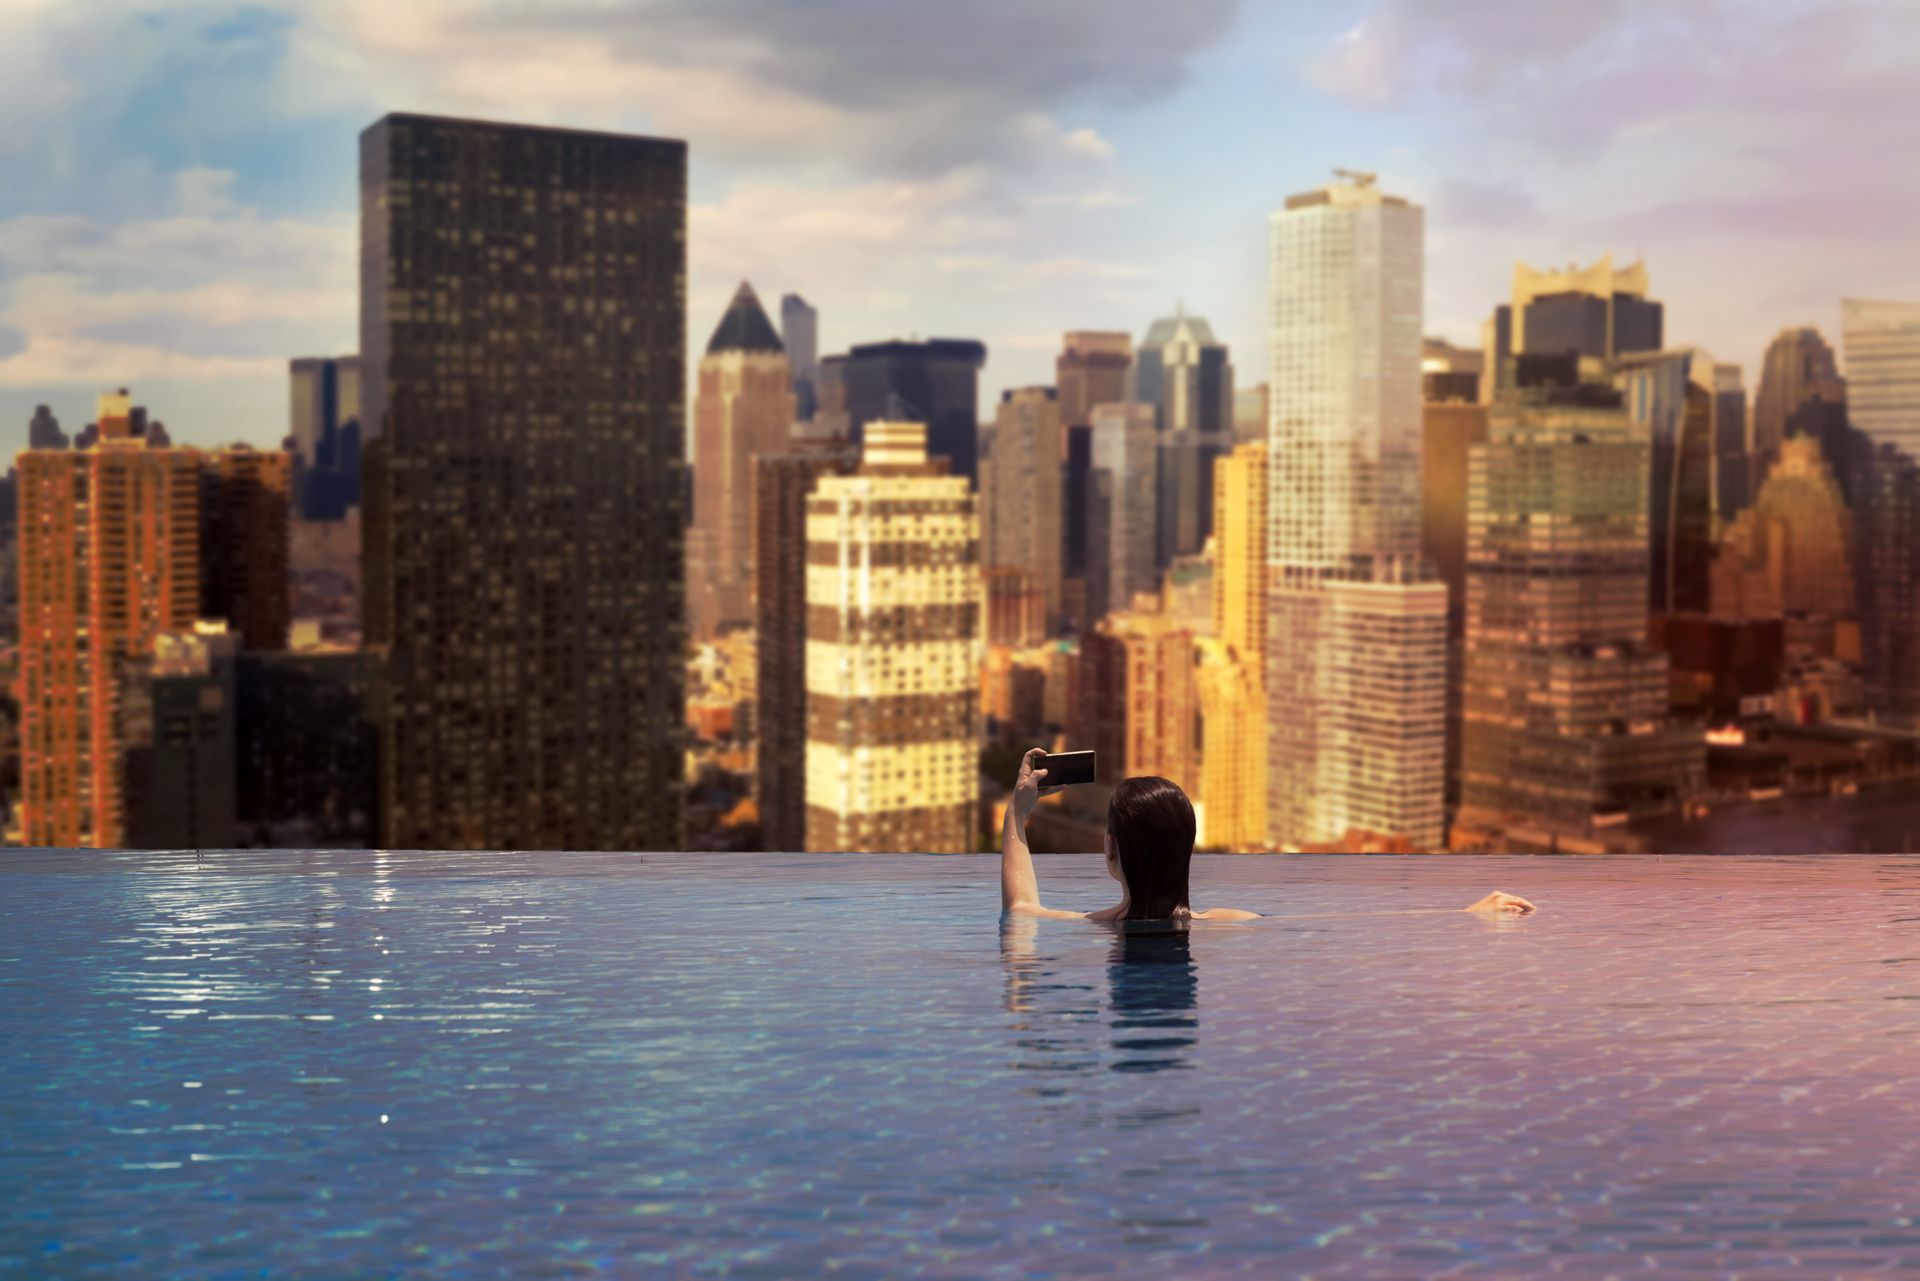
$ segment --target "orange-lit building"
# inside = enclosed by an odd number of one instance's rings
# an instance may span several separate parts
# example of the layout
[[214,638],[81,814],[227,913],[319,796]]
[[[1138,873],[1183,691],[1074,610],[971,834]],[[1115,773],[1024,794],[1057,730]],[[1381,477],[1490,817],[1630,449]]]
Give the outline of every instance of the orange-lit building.
[[1152,595],[1136,595],[1133,610],[1107,616],[1082,642],[1081,692],[1073,741],[1076,746],[1098,752],[1098,781],[1112,786],[1130,775],[1166,777],[1194,795],[1199,793],[1194,636],[1158,608]]
[[227,617],[249,646],[283,647],[287,624],[287,505],[291,471],[285,455],[173,448],[150,439],[125,390],[101,397],[96,441],[86,448],[29,449],[19,456],[20,676],[22,776],[21,838],[27,845],[110,848],[126,840],[120,754],[119,681],[126,662],[149,657],[159,635],[189,631],[203,616]]
[[125,659],[146,656],[160,633],[190,630],[200,609],[200,467],[195,451],[148,448],[145,438],[134,434],[130,401],[124,392],[100,398],[99,443],[89,450],[28,450],[20,455],[19,545],[21,594],[22,838],[27,845],[107,848],[123,840],[118,751],[116,671]]
[[1202,828],[1201,845],[1240,851],[1267,847],[1267,711],[1264,678],[1266,638],[1268,470],[1268,445],[1260,442],[1242,445],[1215,465],[1213,607],[1215,636],[1201,640],[1195,678],[1202,729],[1197,769]]

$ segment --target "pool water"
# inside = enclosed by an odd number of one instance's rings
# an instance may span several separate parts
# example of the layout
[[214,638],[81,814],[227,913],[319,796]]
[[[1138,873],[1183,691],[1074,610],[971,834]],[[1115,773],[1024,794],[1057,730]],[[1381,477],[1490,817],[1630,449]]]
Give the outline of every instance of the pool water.
[[[100,856],[8,851],[0,857],[0,1271],[8,1276],[997,1277],[1844,1275],[1920,1268],[1920,862],[1897,859],[1195,858],[1196,906],[1247,906],[1285,919],[1130,934],[1078,921],[999,920],[996,859],[968,857],[259,854]],[[1047,901],[1086,909],[1114,899],[1095,856],[1039,859]],[[1497,887],[1539,903],[1531,918],[1484,918],[1454,910]]]

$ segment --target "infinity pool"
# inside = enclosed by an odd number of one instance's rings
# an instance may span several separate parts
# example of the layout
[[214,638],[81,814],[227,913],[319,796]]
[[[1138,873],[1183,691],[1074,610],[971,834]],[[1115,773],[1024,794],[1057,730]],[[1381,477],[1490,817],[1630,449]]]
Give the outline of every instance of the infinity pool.
[[[1286,918],[1132,936],[1080,922],[998,920],[995,859],[800,856],[320,855],[99,856],[7,852],[0,863],[0,1275],[155,1277],[559,1276],[817,1277],[1606,1276],[1654,1272],[1843,1276],[1920,1267],[1920,862],[1883,859],[1196,858],[1196,905],[1244,906]],[[1113,901],[1097,858],[1040,858],[1048,902],[1086,908]],[[1535,917],[1485,919],[1453,910],[1497,887],[1539,902]]]

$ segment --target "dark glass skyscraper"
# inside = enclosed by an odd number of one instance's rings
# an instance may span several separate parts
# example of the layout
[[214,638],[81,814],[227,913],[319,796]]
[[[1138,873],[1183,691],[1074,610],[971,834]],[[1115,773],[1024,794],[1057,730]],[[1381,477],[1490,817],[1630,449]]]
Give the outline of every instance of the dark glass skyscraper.
[[935,338],[924,342],[894,341],[854,346],[846,355],[830,357],[823,363],[821,407],[846,412],[852,445],[862,444],[864,424],[875,421],[915,421],[927,425],[927,452],[932,457],[947,459],[951,475],[963,475],[978,487],[978,374],[986,359],[985,344],[972,340]]
[[364,566],[367,642],[388,648],[392,701],[380,751],[383,844],[391,847],[676,849],[682,840],[685,457],[685,301],[687,146],[676,141],[393,114],[361,135],[363,416],[366,423]]

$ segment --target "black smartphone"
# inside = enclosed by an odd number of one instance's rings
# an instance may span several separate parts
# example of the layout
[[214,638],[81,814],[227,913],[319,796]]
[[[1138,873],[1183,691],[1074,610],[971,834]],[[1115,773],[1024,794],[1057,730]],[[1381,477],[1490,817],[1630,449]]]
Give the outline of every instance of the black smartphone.
[[1045,787],[1094,783],[1096,773],[1096,753],[1091,750],[1044,754],[1035,760],[1034,769],[1046,769],[1048,775],[1041,783]]

